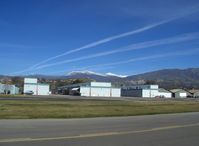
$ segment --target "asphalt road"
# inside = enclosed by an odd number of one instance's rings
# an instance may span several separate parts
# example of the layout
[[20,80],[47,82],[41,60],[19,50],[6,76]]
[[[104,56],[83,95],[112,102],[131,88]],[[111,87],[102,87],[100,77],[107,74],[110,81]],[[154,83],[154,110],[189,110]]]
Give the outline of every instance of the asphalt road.
[[104,118],[78,119],[73,119],[63,120],[59,119],[55,120],[47,119],[49,120],[0,120],[0,146],[56,146],[123,146],[182,146],[199,146],[199,113],[185,113],[183,114],[153,115],[145,116],[124,117]]
[[4,96],[6,95],[0,95],[0,100],[22,100],[39,101],[129,101],[142,102],[146,102],[163,101],[199,101],[199,98],[150,98],[132,97],[85,97],[77,96],[61,95],[57,95],[43,96],[33,95],[35,96],[28,95],[16,96],[10,95]]

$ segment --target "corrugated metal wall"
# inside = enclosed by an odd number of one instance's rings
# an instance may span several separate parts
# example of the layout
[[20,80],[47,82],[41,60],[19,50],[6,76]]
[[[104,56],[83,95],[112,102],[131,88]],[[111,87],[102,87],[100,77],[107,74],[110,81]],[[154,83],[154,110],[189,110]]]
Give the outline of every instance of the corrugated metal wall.
[[91,96],[106,97],[120,97],[121,95],[121,93],[120,88],[111,88],[95,87],[80,87],[80,90],[81,96]]
[[159,92],[159,96],[162,96],[166,98],[171,98],[172,97],[172,93],[163,92]]
[[158,90],[148,89],[143,89],[142,92],[142,97],[155,97],[159,95],[159,94]]
[[4,92],[4,84],[1,84],[0,82],[0,94],[3,94]]
[[31,91],[33,92],[33,95],[49,95],[49,85],[47,84],[41,84],[36,82],[39,81],[35,78],[25,78],[24,81],[24,93]]
[[33,92],[33,95],[37,95],[37,84],[24,84],[24,93],[31,91]]
[[122,89],[121,92],[121,96],[128,97],[142,97],[142,89]]
[[24,85],[24,93],[28,92],[29,91],[33,91],[34,94],[32,95],[49,95],[49,85],[45,84],[36,84],[30,83],[32,84],[27,83],[25,84]]
[[38,87],[38,95],[49,95],[49,85],[41,84],[39,84]]
[[112,96],[110,97],[121,97],[121,89],[119,88],[111,88],[112,92]]

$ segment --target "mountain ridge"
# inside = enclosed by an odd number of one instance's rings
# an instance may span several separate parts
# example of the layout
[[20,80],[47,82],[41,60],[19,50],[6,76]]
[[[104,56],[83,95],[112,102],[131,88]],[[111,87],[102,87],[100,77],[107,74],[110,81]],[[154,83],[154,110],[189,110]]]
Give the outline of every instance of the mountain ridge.
[[160,87],[169,88],[199,88],[199,68],[188,68],[186,69],[166,69],[154,71],[136,75],[130,76],[129,76],[123,80],[128,81],[136,81],[143,80],[150,83],[151,82],[153,82],[160,85]]
[[112,76],[122,78],[128,77],[124,75],[120,75],[112,73],[108,72],[110,73],[101,74],[103,73],[98,73],[86,70],[84,71],[75,71],[65,74],[64,75],[64,76],[68,76],[78,74],[86,74],[90,75],[88,74],[94,75],[105,76],[103,77]]
[[[142,84],[157,84],[161,87],[169,89],[170,88],[188,88],[192,89],[193,88],[198,88],[199,90],[199,68],[189,68],[185,69],[166,69],[158,70],[130,76],[123,76],[111,73],[102,74],[89,71],[77,71],[68,73],[64,75],[41,75],[41,74],[25,76],[20,76],[21,78],[28,77],[33,77],[41,79],[53,80],[62,79],[64,80],[69,79],[82,78],[86,78],[101,82],[112,82],[119,86],[123,85]],[[1,79],[7,77],[9,76],[0,76]]]

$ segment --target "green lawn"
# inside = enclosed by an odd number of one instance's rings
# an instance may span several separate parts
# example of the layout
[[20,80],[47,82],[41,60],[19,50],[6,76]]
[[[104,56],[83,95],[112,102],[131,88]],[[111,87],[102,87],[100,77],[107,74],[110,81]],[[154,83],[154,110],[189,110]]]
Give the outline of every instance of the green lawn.
[[0,100],[0,119],[36,119],[41,118],[39,119],[52,118],[78,118],[99,117],[122,116],[144,115],[155,114],[177,113],[188,112],[199,112],[199,102],[194,101],[190,101],[183,102],[185,101],[165,102],[136,102],[114,101],[63,101],[65,102],[59,101],[28,101]]

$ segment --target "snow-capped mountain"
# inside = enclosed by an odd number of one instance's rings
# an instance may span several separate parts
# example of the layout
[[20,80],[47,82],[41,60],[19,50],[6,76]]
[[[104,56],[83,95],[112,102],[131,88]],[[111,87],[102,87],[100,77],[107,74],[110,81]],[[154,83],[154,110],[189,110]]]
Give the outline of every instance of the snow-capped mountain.
[[71,72],[67,74],[66,74],[63,76],[68,76],[80,74],[91,75],[105,76],[107,75],[103,74],[97,73],[90,71],[74,71],[72,72]]
[[128,77],[124,75],[120,75],[112,73],[108,72],[110,73],[103,74],[90,71],[85,70],[87,71],[85,71],[74,71],[64,75],[67,76],[68,76],[80,74],[94,75],[105,76],[103,77],[112,76],[122,78]]
[[119,79],[127,77],[125,76],[119,75],[111,73],[109,73],[103,74],[90,71],[75,71],[64,75],[65,77],[70,78],[88,78],[98,81],[113,81]]
[[126,76],[119,75],[111,73],[109,73],[103,74],[90,71],[75,71],[68,73],[64,75],[46,75],[38,74],[26,76],[22,76],[25,77],[33,77],[43,79],[68,79],[83,78],[87,78],[97,81],[106,82],[110,82],[115,81],[126,78]]

